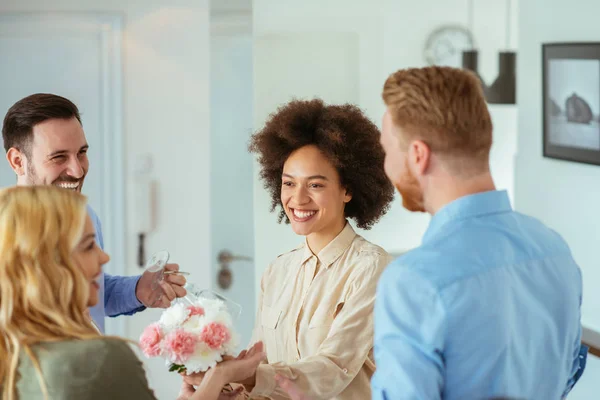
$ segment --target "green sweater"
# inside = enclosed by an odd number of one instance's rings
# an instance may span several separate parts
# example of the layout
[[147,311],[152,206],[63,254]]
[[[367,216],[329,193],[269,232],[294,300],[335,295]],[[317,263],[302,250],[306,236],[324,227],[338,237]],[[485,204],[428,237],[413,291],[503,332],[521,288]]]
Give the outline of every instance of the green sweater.
[[[38,360],[48,392],[50,400],[92,400],[107,399],[111,400],[124,399],[155,400],[155,396],[149,387],[142,364],[127,343],[117,339],[101,338],[92,340],[72,340],[60,342],[36,344],[32,349]],[[19,377],[17,383],[18,400],[43,400],[44,397],[33,362],[25,352],[21,352],[20,362],[18,367]]]

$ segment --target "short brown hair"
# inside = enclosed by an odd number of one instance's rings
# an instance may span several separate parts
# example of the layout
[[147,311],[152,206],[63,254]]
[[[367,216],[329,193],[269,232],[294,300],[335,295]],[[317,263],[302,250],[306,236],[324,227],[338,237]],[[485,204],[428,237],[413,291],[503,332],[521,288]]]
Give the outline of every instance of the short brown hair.
[[34,126],[47,120],[52,119],[69,119],[75,117],[81,123],[80,113],[76,105],[68,99],[57,95],[44,93],[38,93],[26,97],[20,100],[9,109],[4,119],[2,130],[2,134],[5,152],[14,147],[29,157]]
[[403,142],[418,139],[428,144],[431,150],[450,160],[460,160],[460,165],[470,165],[474,167],[487,167],[489,163],[489,154],[492,142],[492,123],[485,99],[482,84],[475,74],[466,70],[447,67],[431,66],[433,67],[402,69],[390,75],[384,85],[382,97],[389,110],[394,124],[403,129]]
[[[263,129],[253,135],[249,148],[251,152],[258,153],[258,158],[265,187],[271,195],[271,212],[280,206],[281,179],[285,162],[293,151],[308,145],[316,145],[329,160],[339,173],[341,185],[352,194],[352,198],[345,208],[345,217],[355,219],[359,228],[368,229],[384,215],[393,199],[394,188],[384,173],[384,152],[379,143],[380,131],[355,105],[326,105],[320,98],[307,101],[295,100],[281,107],[270,116]],[[278,220],[290,223],[282,206]]]

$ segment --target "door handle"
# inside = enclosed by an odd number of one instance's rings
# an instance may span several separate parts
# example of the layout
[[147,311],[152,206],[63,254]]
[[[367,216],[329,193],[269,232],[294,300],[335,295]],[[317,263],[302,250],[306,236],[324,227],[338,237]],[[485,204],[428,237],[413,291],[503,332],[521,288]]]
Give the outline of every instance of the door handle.
[[223,250],[218,254],[217,258],[218,262],[223,266],[223,265],[227,265],[234,261],[252,261],[252,258],[247,256],[238,255],[234,255],[233,253],[228,250]]
[[232,282],[232,273],[229,268],[229,264],[234,261],[252,261],[252,258],[247,256],[234,255],[233,253],[228,250],[223,250],[218,254],[217,259],[220,265],[220,270],[218,274],[218,280],[219,286],[223,289],[227,289],[231,286]]

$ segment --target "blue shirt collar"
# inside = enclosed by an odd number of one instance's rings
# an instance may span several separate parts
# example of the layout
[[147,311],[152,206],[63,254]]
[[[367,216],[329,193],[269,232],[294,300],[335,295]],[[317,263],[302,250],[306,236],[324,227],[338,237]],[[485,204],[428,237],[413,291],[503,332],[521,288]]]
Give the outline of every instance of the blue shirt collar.
[[506,190],[494,190],[465,196],[457,199],[443,206],[432,218],[425,234],[422,238],[424,243],[436,235],[448,222],[458,220],[479,217],[485,215],[507,212],[512,211],[512,207]]

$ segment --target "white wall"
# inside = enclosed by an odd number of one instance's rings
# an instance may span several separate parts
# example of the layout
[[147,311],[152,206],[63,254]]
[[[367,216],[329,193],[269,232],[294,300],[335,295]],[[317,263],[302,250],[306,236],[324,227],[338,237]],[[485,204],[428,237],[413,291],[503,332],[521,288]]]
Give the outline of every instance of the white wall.
[[577,0],[567,4],[557,0],[531,0],[522,3],[519,18],[520,36],[519,40],[518,89],[519,116],[518,127],[518,154],[516,166],[516,205],[519,210],[539,218],[560,233],[568,242],[583,272],[584,294],[582,313],[583,325],[600,332],[600,272],[598,268],[600,256],[598,241],[600,237],[600,167],[595,166],[543,158],[542,153],[542,74],[541,44],[547,42],[599,41],[597,16],[600,12],[600,3],[593,0]]
[[[428,34],[442,24],[467,24],[467,0],[426,0],[420,3],[406,0],[330,0],[326,2],[315,0],[297,2],[290,0],[254,0],[254,22],[255,41],[267,36],[275,37],[290,33],[304,33],[325,34],[334,32],[358,35],[358,91],[357,98],[349,98],[344,101],[356,102],[379,127],[384,108],[380,95],[383,84],[389,74],[401,68],[426,65],[423,50]],[[293,234],[288,226],[276,226],[276,215],[268,213],[270,200],[255,170],[255,233],[256,277],[258,286],[264,268],[279,254],[291,249],[302,240]],[[497,74],[497,51],[506,48],[504,24],[505,2],[494,0],[477,0],[474,12],[474,34],[480,49],[480,74],[491,84]],[[418,246],[429,221],[428,215],[405,212],[398,197],[390,211],[371,231],[359,231],[362,235],[393,253],[400,252]],[[492,150],[492,172],[500,188],[508,188],[512,195],[513,159],[516,142],[516,106],[490,106],[495,126],[495,143]],[[255,130],[260,128],[269,112],[275,109],[263,110],[255,95]],[[511,17],[512,37],[509,48],[516,46],[516,1],[513,1]],[[255,77],[264,69],[270,68],[269,59],[255,59]],[[320,63],[318,59],[306,58],[306,65]],[[259,86],[254,93],[263,90]],[[337,65],[341,70],[348,67]]]
[[[406,0],[385,0],[384,75],[380,79],[385,79],[389,73],[401,68],[425,65],[424,48],[427,37],[433,30],[443,25],[456,24],[468,27],[468,6],[470,1],[473,3],[473,25],[472,30],[476,47],[479,52],[479,73],[487,83],[491,84],[498,74],[498,51],[509,50],[516,50],[517,40],[519,33],[517,21],[519,2],[515,0],[425,0],[414,2]],[[510,37],[507,44],[506,31],[506,7],[510,1]]]
[[[123,129],[125,140],[123,148],[113,150],[125,152],[127,168],[124,172],[127,191],[127,221],[126,244],[129,275],[141,273],[136,264],[137,233],[133,227],[135,216],[133,170],[137,156],[148,153],[153,157],[155,178],[159,186],[157,231],[148,236],[147,253],[165,248],[171,252],[173,260],[179,262],[183,269],[193,272],[191,279],[199,283],[210,282],[209,272],[209,186],[209,12],[207,0],[130,0],[126,1],[112,0],[97,1],[91,0],[21,0],[0,2],[0,12],[27,12],[50,11],[81,12],[117,12],[124,16],[123,61]],[[156,360],[148,364],[148,377],[160,399],[174,399],[181,382],[178,375],[166,372],[164,362]],[[159,314],[153,310],[127,318],[129,337],[136,339],[144,326],[157,318]],[[110,219],[111,215],[102,215],[103,220]]]

